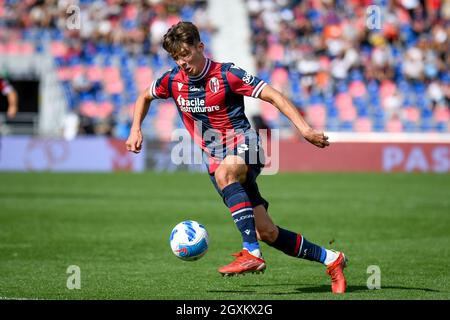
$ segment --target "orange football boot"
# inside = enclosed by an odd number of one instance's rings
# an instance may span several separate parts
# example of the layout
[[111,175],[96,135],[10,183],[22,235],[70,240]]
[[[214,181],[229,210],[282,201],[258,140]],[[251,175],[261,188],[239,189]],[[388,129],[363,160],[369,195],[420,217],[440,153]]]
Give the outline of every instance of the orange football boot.
[[218,271],[224,276],[230,276],[248,273],[259,273],[263,272],[266,268],[265,261],[262,259],[252,255],[247,250],[243,249],[243,250],[239,252],[231,255],[236,257],[235,261],[225,266],[219,268]]
[[339,251],[339,255],[338,258],[334,262],[327,266],[327,268],[326,273],[331,276],[332,284],[332,292],[335,293],[345,293],[346,289],[346,280],[344,275],[343,270],[347,265],[347,259],[343,253]]

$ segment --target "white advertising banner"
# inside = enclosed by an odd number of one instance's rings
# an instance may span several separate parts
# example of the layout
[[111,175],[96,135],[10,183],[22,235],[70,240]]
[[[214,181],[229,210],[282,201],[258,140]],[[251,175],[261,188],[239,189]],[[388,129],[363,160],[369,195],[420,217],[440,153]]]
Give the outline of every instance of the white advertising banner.
[[143,171],[145,168],[145,148],[138,154],[128,152],[125,147],[125,141],[121,140],[104,137],[79,137],[71,141],[67,141],[63,139],[56,139],[40,138],[25,136],[8,136],[4,137],[0,137],[0,171],[48,171],[71,172],[101,172],[122,171]]

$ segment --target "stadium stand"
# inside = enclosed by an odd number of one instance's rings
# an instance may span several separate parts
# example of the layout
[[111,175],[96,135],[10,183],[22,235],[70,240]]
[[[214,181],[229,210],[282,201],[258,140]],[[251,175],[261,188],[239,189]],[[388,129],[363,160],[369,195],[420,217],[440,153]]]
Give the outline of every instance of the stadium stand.
[[[307,116],[309,120],[316,128],[334,131],[377,132],[449,132],[448,116],[450,104],[450,56],[448,52],[450,45],[450,2],[437,0],[401,0],[395,1],[375,0],[322,0],[286,1],[246,0],[249,13],[253,41],[252,52],[256,59],[260,76],[288,95]],[[285,117],[261,104],[263,119],[272,127],[290,126]],[[379,13],[380,25],[373,28],[368,28],[368,19],[374,18],[368,7],[375,4],[373,14]]]
[[[300,110],[316,128],[332,131],[355,132],[450,132],[450,79],[450,57],[447,53],[450,43],[450,2],[443,0],[349,0],[311,0],[299,1],[277,0],[245,0],[248,10],[253,54],[260,77],[288,95]],[[68,121],[81,125],[80,134],[103,134],[127,138],[134,102],[138,94],[156,77],[174,64],[160,46],[161,37],[171,25],[181,20],[191,20],[199,26],[207,48],[211,48],[211,40],[214,30],[209,21],[207,11],[208,2],[195,0],[169,1],[79,0],[78,5],[81,10],[81,29],[67,29],[67,7],[72,1],[0,0],[0,54],[16,55],[49,52],[56,66],[57,76],[62,86],[69,110],[79,116],[79,121]],[[167,140],[172,129],[181,126],[172,103],[156,101],[143,125],[145,135]],[[265,102],[258,105],[267,127],[292,129],[289,120]],[[371,29],[367,27],[367,6],[376,5],[381,11],[381,27]]]
[[[32,0],[24,2],[16,0],[0,0],[0,53],[17,55],[23,52],[41,52],[48,50],[55,62],[58,78],[62,85],[70,111],[79,116],[81,127],[80,133],[113,135],[120,138],[126,138],[131,120],[133,106],[137,96],[154,79],[174,64],[161,47],[161,38],[170,26],[181,20],[194,21],[199,27],[203,39],[208,45],[212,28],[205,17],[206,1],[189,0],[181,1],[138,1],[104,0],[98,1],[82,0],[73,3],[79,6],[81,14],[80,29],[71,29],[67,27],[68,16],[67,9],[71,1],[45,1]],[[148,118],[144,124],[145,135],[156,138],[169,137],[173,127],[179,125],[174,116],[175,110],[173,104],[156,101],[150,111],[153,116]],[[170,108],[174,110],[159,110],[163,108]],[[207,49],[206,55],[212,55]]]

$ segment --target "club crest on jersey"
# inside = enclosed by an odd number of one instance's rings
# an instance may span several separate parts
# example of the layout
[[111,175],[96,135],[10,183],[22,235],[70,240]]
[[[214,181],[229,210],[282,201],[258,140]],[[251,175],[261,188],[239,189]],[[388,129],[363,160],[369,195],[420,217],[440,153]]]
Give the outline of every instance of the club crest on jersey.
[[216,93],[219,91],[220,85],[219,80],[215,77],[214,77],[210,80],[209,85],[211,92]]

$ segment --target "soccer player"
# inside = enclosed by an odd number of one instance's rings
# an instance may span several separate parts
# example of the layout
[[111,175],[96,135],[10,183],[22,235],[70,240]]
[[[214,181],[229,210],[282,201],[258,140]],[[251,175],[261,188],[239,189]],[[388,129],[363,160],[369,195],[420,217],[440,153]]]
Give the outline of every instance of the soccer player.
[[223,275],[235,275],[249,272],[258,273],[264,271],[266,267],[258,241],[260,240],[290,256],[318,262],[326,265],[326,271],[331,277],[333,293],[344,293],[346,289],[346,282],[343,270],[346,265],[346,258],[343,253],[326,249],[309,241],[299,233],[290,231],[274,224],[267,211],[269,203],[260,195],[256,180],[264,164],[259,156],[255,157],[255,153],[260,153],[258,134],[252,129],[244,111],[244,96],[249,96],[269,102],[286,115],[307,141],[320,148],[329,146],[328,137],[310,127],[287,98],[265,82],[230,63],[218,63],[203,56],[205,47],[194,24],[187,22],[179,22],[168,30],[163,39],[163,47],[178,65],[151,83],[150,87],[141,94],[136,101],[132,127],[126,145],[129,151],[137,153],[141,151],[143,138],[141,130],[141,124],[148,111],[151,100],[173,98],[184,124],[196,143],[202,148],[211,181],[229,209],[232,217],[242,236],[244,249],[232,255],[237,259],[217,270]]
[[17,101],[17,94],[13,87],[6,80],[2,78],[0,78],[0,91],[3,95],[7,96],[8,101],[7,116],[9,118],[14,118],[16,115],[18,110]]

